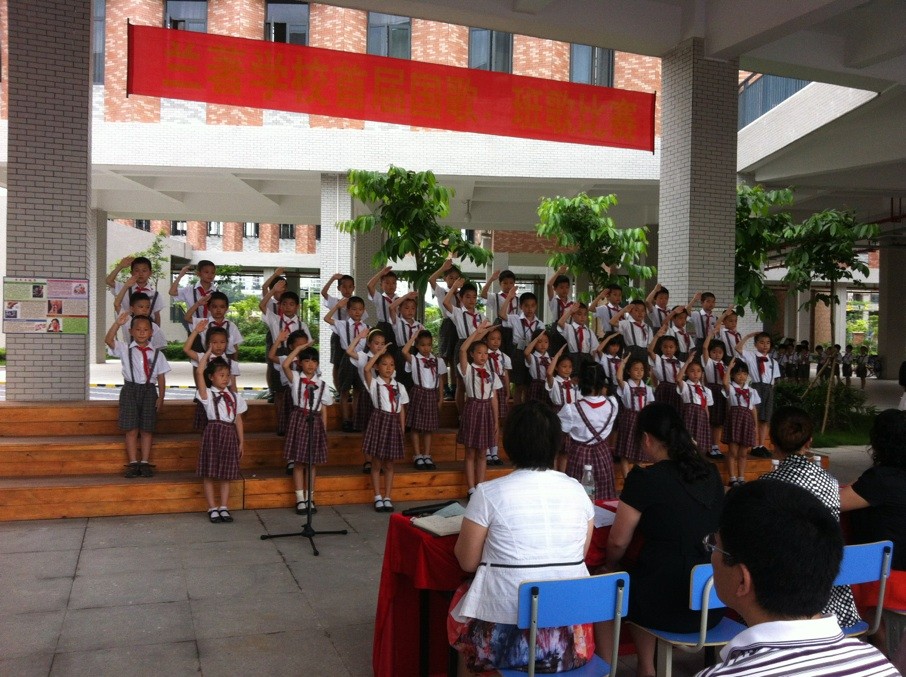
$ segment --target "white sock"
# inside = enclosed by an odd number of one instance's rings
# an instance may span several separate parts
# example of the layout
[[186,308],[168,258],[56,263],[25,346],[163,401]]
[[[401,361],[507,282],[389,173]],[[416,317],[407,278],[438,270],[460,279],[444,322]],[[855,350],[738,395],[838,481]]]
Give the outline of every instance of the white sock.
[[380,494],[376,494],[374,497],[374,502],[382,501],[383,500],[381,495]]
[[487,459],[491,459],[493,454],[492,453],[492,449],[494,448],[490,448],[486,450],[486,457]]
[[302,490],[296,490],[295,492],[297,504],[299,502],[303,502],[307,500],[306,493],[306,491]]
[[219,510],[222,511],[228,510],[227,506],[224,505],[219,507]]

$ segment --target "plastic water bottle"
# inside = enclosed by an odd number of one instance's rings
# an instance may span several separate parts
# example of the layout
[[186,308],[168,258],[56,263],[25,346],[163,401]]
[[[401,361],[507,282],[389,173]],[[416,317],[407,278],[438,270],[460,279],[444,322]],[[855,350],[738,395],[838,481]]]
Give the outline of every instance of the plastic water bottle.
[[595,482],[592,465],[584,465],[582,479],[581,483],[586,493],[592,501],[595,499]]
[[778,469],[781,462],[777,459],[772,459],[771,463],[772,467],[772,471]]

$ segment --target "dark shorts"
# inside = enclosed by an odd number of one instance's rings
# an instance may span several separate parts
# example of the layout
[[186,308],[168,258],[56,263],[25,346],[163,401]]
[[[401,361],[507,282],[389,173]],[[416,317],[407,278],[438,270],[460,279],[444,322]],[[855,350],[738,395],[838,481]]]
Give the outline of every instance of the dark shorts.
[[757,391],[761,399],[761,403],[758,405],[759,419],[760,422],[769,422],[772,415],[774,407],[774,400],[773,385],[760,383],[752,383],[752,387]]
[[142,384],[126,381],[120,391],[118,424],[120,429],[125,430],[139,429],[146,432],[153,432],[156,425],[157,415],[156,404],[158,395],[155,383]]

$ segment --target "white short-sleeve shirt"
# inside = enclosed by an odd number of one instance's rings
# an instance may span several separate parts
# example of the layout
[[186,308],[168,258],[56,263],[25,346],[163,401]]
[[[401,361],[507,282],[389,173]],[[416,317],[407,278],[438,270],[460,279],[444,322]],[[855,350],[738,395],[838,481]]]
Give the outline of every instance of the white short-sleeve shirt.
[[743,350],[743,357],[749,370],[749,375],[752,383],[756,383],[773,384],[775,380],[781,377],[780,368],[776,360],[768,355],[764,355],[755,350]]
[[502,383],[489,364],[487,364],[483,367],[477,367],[472,364],[468,364],[464,372],[460,366],[457,368],[463,379],[467,398],[483,400],[489,400],[494,396],[495,390],[502,387]]
[[[209,318],[207,328],[199,334],[203,347],[206,349],[207,330],[216,327],[222,328],[226,330],[228,334],[228,339],[227,354],[234,354],[240,344],[244,343],[244,338],[239,331],[236,323],[225,319],[219,323]],[[197,325],[201,322],[203,318],[192,317],[191,328],[193,331]]]
[[[120,307],[120,312],[129,312],[131,307],[130,298],[131,294],[139,292],[145,293],[151,299],[151,308],[150,315],[152,316],[164,310],[165,304],[163,297],[150,283],[147,285],[141,286],[137,284],[132,286],[122,299]],[[112,288],[112,292],[115,297],[122,290],[124,283],[117,281]]]
[[228,390],[220,390],[211,386],[206,392],[207,398],[203,400],[199,395],[198,400],[202,403],[209,421],[217,421],[231,423],[240,415],[248,410],[247,404],[244,398]]
[[714,402],[712,392],[703,381],[697,384],[685,380],[677,384],[677,391],[681,396],[684,403],[699,406],[713,406]]
[[419,354],[410,354],[410,358],[405,367],[406,372],[412,374],[412,379],[414,384],[420,387],[428,389],[434,389],[438,388],[440,376],[445,375],[448,371],[445,361],[441,358],[433,356],[425,357]]
[[531,341],[533,332],[544,326],[537,318],[528,319],[521,313],[517,315],[512,314],[508,316],[507,322],[503,324],[513,329],[514,343],[515,347],[523,351]]
[[555,376],[552,384],[545,382],[545,388],[549,393],[551,401],[555,406],[571,405],[576,403],[580,397],[580,392],[578,386],[573,382],[571,378],[563,378],[559,376]]
[[[214,282],[209,289],[205,290],[202,284],[198,283],[193,286],[189,285],[180,288],[174,300],[184,302],[187,310],[193,306],[198,300],[217,290],[217,286]],[[195,309],[193,318],[206,318],[209,314],[207,306],[204,304]]]
[[564,408],[568,411],[561,419],[561,428],[574,440],[582,444],[594,444],[604,441],[610,434],[617,417],[618,409],[618,404],[615,398],[603,396],[590,396],[581,398],[573,407]]
[[593,331],[587,325],[580,325],[575,322],[570,322],[563,326],[558,326],[558,330],[564,337],[567,343],[567,351],[573,353],[584,353],[589,354],[595,350],[598,346],[598,340]]
[[649,357],[649,364],[652,368],[654,375],[658,382],[676,383],[676,379],[679,372],[683,366],[683,362],[676,357],[668,358],[661,355],[656,355],[653,359]]
[[[147,345],[144,350],[133,341],[129,344],[116,340],[113,348],[108,348],[108,352],[111,356],[120,358],[122,369],[123,380],[141,384],[156,382],[158,376],[169,372],[171,369],[163,353]],[[151,375],[146,374],[145,366],[146,360]]]
[[623,319],[619,321],[618,330],[624,338],[624,342],[627,347],[641,347],[646,349],[652,338],[652,332],[646,323],[638,323],[631,319]]
[[[167,345],[167,340],[162,329],[156,323],[152,322],[152,332],[149,344],[152,348],[161,349]],[[129,322],[121,328],[121,340],[128,345],[132,340],[129,330]]]
[[324,406],[332,405],[334,401],[332,393],[324,381],[316,375],[310,378],[299,372],[292,372],[291,392],[294,406],[301,408],[306,411],[311,410],[319,413]]
[[728,393],[725,389],[724,394],[727,399],[729,406],[741,406],[749,409],[753,409],[761,403],[760,395],[756,390],[748,385],[741,387],[731,382]]
[[386,412],[396,414],[400,412],[403,405],[408,404],[409,400],[407,392],[404,386],[391,377],[390,383],[386,383],[383,379],[376,377],[372,379],[369,390],[373,406],[377,409]]
[[620,398],[624,406],[629,410],[639,411],[654,400],[653,390],[643,382],[636,382],[630,379],[626,379],[619,391]]

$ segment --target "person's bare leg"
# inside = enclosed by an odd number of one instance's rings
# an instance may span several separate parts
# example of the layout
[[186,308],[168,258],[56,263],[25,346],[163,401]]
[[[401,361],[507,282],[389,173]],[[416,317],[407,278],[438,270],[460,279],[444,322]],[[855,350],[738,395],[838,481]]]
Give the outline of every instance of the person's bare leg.
[[228,502],[230,490],[230,483],[227,479],[220,482],[220,507],[228,506]]
[[740,477],[739,472],[739,446],[736,444],[731,442],[728,446],[728,455],[727,459],[729,468],[729,474],[730,478]]
[[593,624],[593,629],[596,655],[609,663],[612,657],[613,646],[613,642],[612,638],[614,625],[613,621],[606,621],[602,622],[597,622]]
[[383,461],[382,465],[384,472],[384,478],[385,492],[382,496],[386,499],[390,499],[393,486],[394,472],[394,461]]
[[637,666],[636,673],[637,677],[655,677],[656,672],[654,660],[655,656],[656,640],[654,636],[646,632],[637,626],[630,624],[629,627],[632,638],[637,650]]
[[138,439],[139,431],[138,428],[126,431],[125,436],[125,445],[128,459],[130,463],[134,463],[138,461]]
[[474,480],[476,485],[486,480],[486,459],[484,453],[478,453],[478,450],[474,450]]
[[215,495],[214,478],[203,478],[203,488],[205,497],[209,507],[215,509],[219,507],[219,506],[215,499]]
[[142,431],[140,440],[141,450],[141,460],[146,463],[149,462],[152,448],[153,437],[153,433],[146,431]]
[[466,448],[465,450],[464,469],[467,488],[472,490],[475,486],[475,459],[477,455],[477,450],[473,448]]

